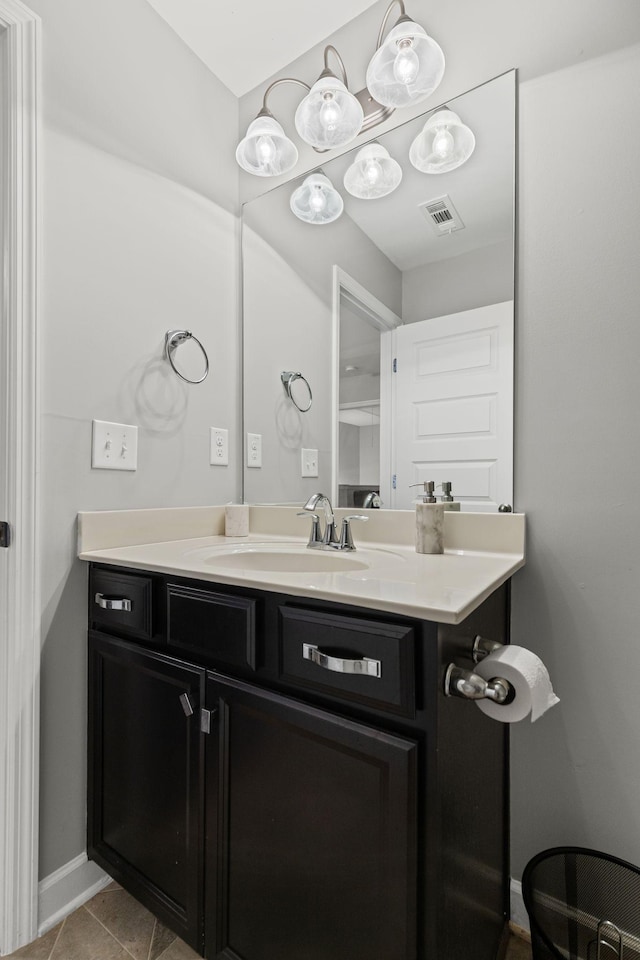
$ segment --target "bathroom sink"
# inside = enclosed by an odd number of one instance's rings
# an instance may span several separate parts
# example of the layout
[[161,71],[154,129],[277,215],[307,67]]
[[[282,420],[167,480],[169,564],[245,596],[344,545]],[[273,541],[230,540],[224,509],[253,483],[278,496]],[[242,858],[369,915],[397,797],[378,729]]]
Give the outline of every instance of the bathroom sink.
[[237,543],[221,546],[209,546],[190,551],[184,556],[191,560],[197,560],[204,565],[226,570],[284,573],[340,573],[367,570],[381,562],[384,558],[392,555],[390,551],[338,551],[312,550],[307,548],[306,544],[294,543],[276,543],[272,542]]

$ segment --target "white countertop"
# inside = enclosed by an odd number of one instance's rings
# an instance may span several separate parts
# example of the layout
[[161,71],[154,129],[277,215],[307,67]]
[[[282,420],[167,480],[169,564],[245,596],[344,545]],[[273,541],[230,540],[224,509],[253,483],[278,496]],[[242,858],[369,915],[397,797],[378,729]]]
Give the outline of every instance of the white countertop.
[[[524,565],[524,515],[448,513],[445,520],[445,553],[436,556],[417,554],[410,544],[413,511],[369,511],[370,523],[353,528],[358,550],[336,557],[336,572],[300,572],[281,570],[246,569],[236,566],[225,567],[224,552],[284,549],[294,552],[305,545],[307,537],[291,535],[300,531],[300,521],[295,519],[296,508],[251,507],[249,538],[228,538],[221,535],[224,507],[134,511],[106,511],[79,514],[79,558],[84,560],[319,599],[448,623],[460,623],[494,591]],[[342,560],[354,559],[368,566],[358,569],[341,569]],[[203,524],[210,536],[192,536],[199,526],[202,533]],[[337,518],[348,511],[336,511]]]

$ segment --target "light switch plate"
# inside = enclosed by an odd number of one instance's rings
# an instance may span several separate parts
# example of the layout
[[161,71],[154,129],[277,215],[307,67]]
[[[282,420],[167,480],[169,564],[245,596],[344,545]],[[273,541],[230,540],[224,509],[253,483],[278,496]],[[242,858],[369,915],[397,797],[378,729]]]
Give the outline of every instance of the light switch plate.
[[137,426],[97,420],[92,421],[92,468],[133,471],[137,470],[137,450],[138,430]]
[[301,451],[301,477],[318,477],[318,449],[302,448]]
[[229,454],[228,429],[211,427],[210,430],[210,465],[228,466],[229,462]]
[[258,468],[262,467],[262,436],[258,434],[247,433],[247,441],[246,462],[247,468]]

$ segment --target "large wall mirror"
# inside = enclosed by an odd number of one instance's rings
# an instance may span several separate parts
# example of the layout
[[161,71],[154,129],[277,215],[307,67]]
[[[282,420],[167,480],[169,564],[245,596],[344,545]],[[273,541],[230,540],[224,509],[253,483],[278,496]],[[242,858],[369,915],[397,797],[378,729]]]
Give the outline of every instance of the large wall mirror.
[[[513,404],[515,71],[511,71],[387,132],[375,140],[399,166],[402,179],[391,193],[377,198],[354,197],[346,188],[360,164],[362,191],[376,191],[387,173],[385,155],[376,149],[355,160],[363,147],[319,165],[316,170],[246,203],[243,209],[243,257],[244,501],[251,503],[302,504],[316,490],[330,494],[335,506],[410,508],[420,481],[452,482],[454,497],[468,510],[496,510],[499,504],[513,504]],[[443,107],[454,113],[475,136],[475,150],[458,168],[436,173],[419,170],[410,161],[412,146],[427,124]],[[454,145],[449,128],[438,121],[424,152],[422,164],[444,164]],[[329,222],[308,222],[295,214],[300,213]]]

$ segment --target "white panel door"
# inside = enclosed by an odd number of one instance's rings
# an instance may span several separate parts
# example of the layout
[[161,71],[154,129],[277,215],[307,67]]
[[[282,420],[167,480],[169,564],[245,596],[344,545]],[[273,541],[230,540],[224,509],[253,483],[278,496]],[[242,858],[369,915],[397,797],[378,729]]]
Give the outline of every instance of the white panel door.
[[396,371],[392,378],[393,468],[395,487],[390,493],[393,507],[410,508],[419,490],[410,488],[410,484],[427,480],[452,482],[454,498],[465,503],[465,509],[477,511],[495,511],[501,503],[513,502],[513,303],[510,301],[406,325],[394,330]]

